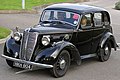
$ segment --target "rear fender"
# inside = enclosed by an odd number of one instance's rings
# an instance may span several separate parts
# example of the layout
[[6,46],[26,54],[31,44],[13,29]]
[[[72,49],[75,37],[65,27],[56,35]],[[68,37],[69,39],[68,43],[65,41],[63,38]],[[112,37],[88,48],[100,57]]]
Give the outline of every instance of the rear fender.
[[102,38],[100,44],[100,48],[104,48],[105,44],[109,41],[111,43],[111,47],[114,48],[115,51],[117,48],[117,44],[114,37],[112,33],[108,32],[104,35],[106,36],[102,36],[104,37]]

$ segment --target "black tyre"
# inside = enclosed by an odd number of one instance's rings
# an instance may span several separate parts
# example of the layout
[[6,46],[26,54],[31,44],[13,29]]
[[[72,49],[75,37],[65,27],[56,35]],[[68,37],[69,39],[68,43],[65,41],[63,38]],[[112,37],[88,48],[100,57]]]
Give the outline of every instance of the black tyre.
[[55,63],[53,68],[51,69],[50,70],[53,75],[53,76],[57,77],[61,77],[64,76],[68,69],[70,65],[70,55],[68,51],[67,50],[63,50],[59,55],[57,60],[56,63]]
[[6,59],[7,64],[11,67],[14,68],[13,63],[14,62]]
[[111,52],[111,45],[109,41],[107,44],[106,42],[106,46],[105,44],[104,48],[100,48],[99,52],[98,55],[99,53],[98,57],[101,62],[107,61],[109,59]]

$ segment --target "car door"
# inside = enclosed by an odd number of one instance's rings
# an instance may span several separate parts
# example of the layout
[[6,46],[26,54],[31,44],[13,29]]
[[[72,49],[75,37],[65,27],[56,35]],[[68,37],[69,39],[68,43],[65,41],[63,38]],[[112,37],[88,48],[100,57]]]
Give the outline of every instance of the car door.
[[96,51],[97,51],[99,43],[100,43],[100,41],[104,34],[106,30],[104,24],[103,25],[104,17],[102,12],[97,12],[95,13],[94,14],[93,21],[94,23],[93,28],[94,26],[93,37],[93,43],[92,50],[94,54]]
[[76,45],[81,55],[83,55],[91,53],[92,44],[91,46],[92,42],[93,29],[92,24],[92,14],[86,14],[82,16],[79,29],[77,35],[77,44]]

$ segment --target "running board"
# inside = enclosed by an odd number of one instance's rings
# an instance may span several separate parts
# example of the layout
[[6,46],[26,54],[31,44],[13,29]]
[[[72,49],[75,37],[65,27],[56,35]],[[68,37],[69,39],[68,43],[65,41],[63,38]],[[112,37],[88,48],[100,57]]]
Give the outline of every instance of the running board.
[[90,54],[81,56],[81,59],[85,59],[97,56],[95,53],[94,54]]

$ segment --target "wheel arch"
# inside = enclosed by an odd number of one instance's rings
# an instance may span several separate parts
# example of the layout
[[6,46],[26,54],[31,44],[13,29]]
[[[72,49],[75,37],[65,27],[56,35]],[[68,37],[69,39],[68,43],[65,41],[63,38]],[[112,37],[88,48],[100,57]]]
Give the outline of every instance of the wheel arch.
[[61,51],[66,50],[69,52],[71,60],[72,58],[73,60],[74,61],[78,64],[76,65],[80,65],[81,61],[81,59],[80,54],[78,50],[75,46],[76,45],[71,44],[73,43],[62,41],[64,42],[61,42],[59,46],[58,54],[57,57],[59,55]]
[[[63,50],[67,50],[69,52],[71,60],[75,61],[76,62],[80,60],[81,60],[79,56],[80,56],[79,52],[77,51],[75,47],[74,48],[70,46],[68,46],[64,47],[61,51]],[[78,64],[78,63],[77,62],[77,64]]]
[[103,48],[108,41],[110,42],[112,49],[113,47],[115,51],[117,48],[116,49],[117,45],[115,39],[112,33],[108,32],[102,37],[102,38],[99,45],[101,49],[102,48]]

